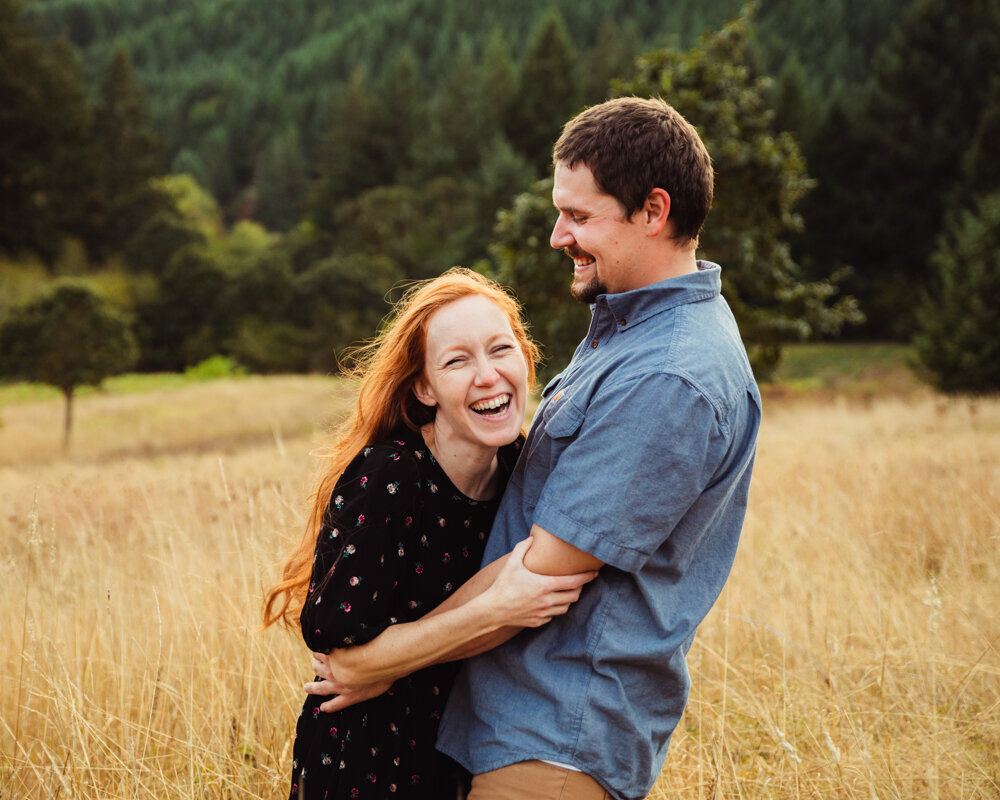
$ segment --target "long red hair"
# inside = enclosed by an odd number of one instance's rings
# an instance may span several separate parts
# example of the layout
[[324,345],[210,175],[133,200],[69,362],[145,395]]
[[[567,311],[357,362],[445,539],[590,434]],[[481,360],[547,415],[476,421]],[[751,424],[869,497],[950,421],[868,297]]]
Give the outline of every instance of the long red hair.
[[295,627],[303,605],[311,575],[316,540],[329,502],[341,474],[358,452],[371,443],[385,439],[401,422],[414,431],[433,420],[434,409],[419,402],[412,389],[424,370],[426,329],[429,318],[444,305],[470,295],[481,295],[493,301],[504,311],[528,364],[528,386],[533,386],[540,351],[528,335],[519,304],[500,284],[468,269],[455,266],[436,278],[416,283],[408,289],[377,336],[354,351],[348,375],[361,381],[354,409],[335,431],[333,447],[325,457],[327,464],[312,496],[312,508],[303,536],[286,559],[281,578],[265,595],[263,622],[265,628],[279,622],[290,628]]

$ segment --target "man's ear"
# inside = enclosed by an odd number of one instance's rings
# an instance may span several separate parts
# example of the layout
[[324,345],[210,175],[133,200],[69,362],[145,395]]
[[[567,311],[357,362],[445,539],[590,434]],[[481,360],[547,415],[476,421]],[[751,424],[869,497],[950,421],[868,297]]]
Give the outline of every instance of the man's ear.
[[419,401],[425,405],[433,407],[437,405],[436,398],[424,378],[420,377],[414,383],[412,391]]
[[663,188],[654,188],[647,197],[642,210],[648,234],[652,236],[658,236],[669,219],[671,204],[670,196]]

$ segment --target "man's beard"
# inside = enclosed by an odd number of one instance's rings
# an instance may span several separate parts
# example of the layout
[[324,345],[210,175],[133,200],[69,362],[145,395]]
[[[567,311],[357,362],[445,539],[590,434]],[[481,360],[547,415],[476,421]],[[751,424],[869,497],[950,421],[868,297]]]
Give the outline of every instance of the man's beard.
[[581,283],[575,280],[570,287],[570,291],[574,298],[580,302],[588,304],[593,304],[599,295],[608,293],[606,285],[601,281],[599,276],[595,272],[594,276],[587,283]]
[[[580,302],[588,304],[593,304],[599,295],[608,293],[607,287],[601,280],[596,270],[595,265],[594,276],[586,283],[580,283],[575,278],[569,289],[574,298]],[[567,247],[562,250],[571,258],[581,258],[586,254],[574,247]]]

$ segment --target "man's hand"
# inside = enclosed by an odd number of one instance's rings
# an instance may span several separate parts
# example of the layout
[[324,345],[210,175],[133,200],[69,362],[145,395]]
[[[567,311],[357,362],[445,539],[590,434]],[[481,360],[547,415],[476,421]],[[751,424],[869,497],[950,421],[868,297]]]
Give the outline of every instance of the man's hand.
[[329,656],[322,653],[312,653],[311,667],[320,680],[308,682],[303,686],[307,694],[333,697],[320,705],[320,710],[324,712],[334,712],[383,694],[392,686],[392,680],[357,686],[348,686],[338,681],[334,675]]

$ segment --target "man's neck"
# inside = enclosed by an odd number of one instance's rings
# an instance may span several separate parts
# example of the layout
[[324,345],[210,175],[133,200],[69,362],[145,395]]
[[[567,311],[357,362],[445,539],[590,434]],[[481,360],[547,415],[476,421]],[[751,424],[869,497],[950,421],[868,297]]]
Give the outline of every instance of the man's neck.
[[642,270],[641,277],[642,281],[641,286],[646,286],[683,275],[697,272],[696,246],[692,245],[681,247],[676,246],[671,243],[664,243],[663,247],[657,248],[646,269]]

